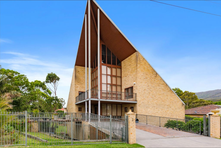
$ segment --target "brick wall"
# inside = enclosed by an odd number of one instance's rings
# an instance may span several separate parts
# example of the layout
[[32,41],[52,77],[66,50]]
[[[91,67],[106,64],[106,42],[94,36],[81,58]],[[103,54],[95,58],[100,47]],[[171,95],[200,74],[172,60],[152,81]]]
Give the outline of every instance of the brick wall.
[[[80,107],[79,105],[75,105],[76,98],[78,95],[80,90],[81,91],[85,91],[85,67],[79,66],[75,66],[73,74],[72,79],[69,95],[67,106],[68,112],[78,112],[78,107]],[[85,108],[84,110],[84,105],[81,105],[82,109],[82,112],[84,112]]]
[[[182,102],[170,88],[158,74],[151,66],[143,57],[139,52],[136,52],[122,62],[122,90],[123,92],[125,88],[133,86],[135,94],[136,92],[137,94],[137,102],[135,112],[138,114],[143,114],[159,116],[177,118],[182,118],[182,120],[185,116],[185,107]],[[134,82],[136,83],[134,86]]]

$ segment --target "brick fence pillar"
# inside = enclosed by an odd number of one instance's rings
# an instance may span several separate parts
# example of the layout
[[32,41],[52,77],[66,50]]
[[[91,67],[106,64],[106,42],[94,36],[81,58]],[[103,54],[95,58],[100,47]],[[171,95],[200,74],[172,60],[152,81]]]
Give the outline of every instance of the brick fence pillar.
[[129,144],[133,144],[136,143],[136,126],[135,119],[136,121],[135,117],[135,113],[131,112],[131,110],[126,114],[128,117],[128,138]]
[[211,116],[210,121],[210,137],[216,138],[220,138],[220,116],[216,114],[217,112],[218,114],[219,110],[214,110],[211,112],[215,113]]

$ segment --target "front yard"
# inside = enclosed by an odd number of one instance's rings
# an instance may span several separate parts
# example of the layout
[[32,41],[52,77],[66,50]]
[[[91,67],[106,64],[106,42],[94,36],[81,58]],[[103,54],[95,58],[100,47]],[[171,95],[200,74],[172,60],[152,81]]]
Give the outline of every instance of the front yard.
[[[83,145],[79,145],[67,146],[63,146],[61,147],[68,148],[96,148],[94,147],[99,148],[114,148],[112,147],[118,148],[116,147],[121,148],[129,148],[140,147],[144,147],[144,146],[137,144],[131,144],[121,143],[116,144],[112,143],[114,144],[94,144],[86,145],[88,144]],[[34,146],[27,146],[30,148],[47,148],[45,147],[50,148],[58,148],[58,146],[53,146],[43,145],[45,146],[41,145],[38,145]],[[10,147],[13,148],[27,148],[24,146],[12,146],[14,147]]]
[[[100,148],[118,147],[126,148],[139,147],[145,147],[143,146],[138,144],[134,144],[120,143],[114,140],[112,144],[109,144],[109,141],[95,142],[86,142],[74,141],[72,146],[70,140],[60,139],[50,136],[46,134],[40,133],[36,133],[28,132],[28,134],[34,136],[39,137],[44,140],[47,140],[47,142],[42,142],[38,140],[36,140],[32,138],[27,138],[28,147],[31,148],[47,148],[45,147],[54,148],[59,148],[56,146],[61,146],[65,148],[91,148],[96,147]],[[24,136],[20,136],[20,140],[21,139],[18,144],[24,144],[24,140],[25,138]],[[12,148],[26,148],[26,146],[12,146]]]

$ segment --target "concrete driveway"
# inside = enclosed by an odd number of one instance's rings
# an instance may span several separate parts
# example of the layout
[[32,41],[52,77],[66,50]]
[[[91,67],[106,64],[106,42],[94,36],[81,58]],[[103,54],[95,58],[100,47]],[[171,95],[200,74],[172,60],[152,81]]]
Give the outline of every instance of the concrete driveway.
[[210,138],[210,137],[200,135],[196,134],[189,133],[180,131],[177,131],[161,127],[149,127],[145,129],[145,125],[144,127],[137,126],[136,133],[136,137],[137,143],[145,146],[146,147],[163,147],[161,148],[168,147],[175,147],[179,148],[186,147],[203,147],[207,148],[212,147],[217,147],[221,148],[221,139]]

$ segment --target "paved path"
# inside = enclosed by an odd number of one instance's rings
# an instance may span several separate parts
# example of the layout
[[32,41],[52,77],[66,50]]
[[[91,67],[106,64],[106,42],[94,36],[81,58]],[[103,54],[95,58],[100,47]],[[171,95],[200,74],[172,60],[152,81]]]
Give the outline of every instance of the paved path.
[[136,126],[136,128],[142,130],[155,134],[160,135],[166,137],[186,137],[199,136],[201,135],[186,132],[178,131],[170,129],[168,129],[164,127],[160,127],[148,125],[141,123],[137,123]]
[[185,132],[172,130],[160,127],[156,127],[152,126],[148,127],[147,125],[146,129],[143,125],[140,125],[136,127],[141,129],[136,129],[137,143],[138,143],[145,146],[146,147],[159,147],[163,148],[175,147],[179,148],[186,147],[203,147],[207,148],[212,147],[217,147],[221,148],[221,139],[210,138],[210,137]]

